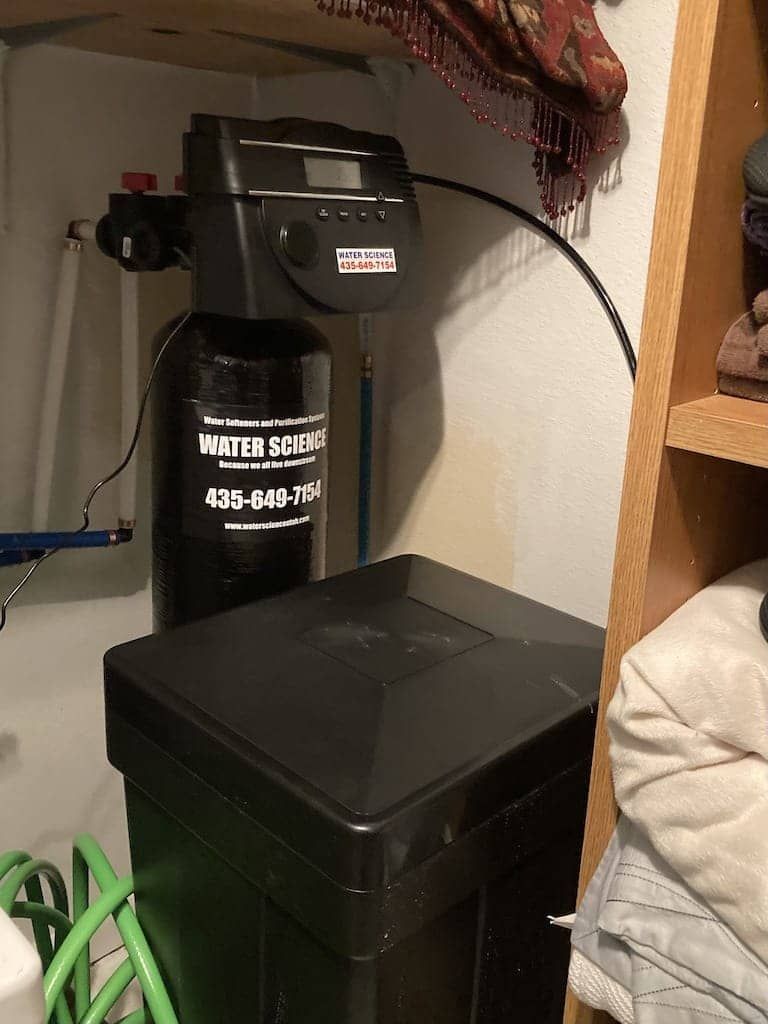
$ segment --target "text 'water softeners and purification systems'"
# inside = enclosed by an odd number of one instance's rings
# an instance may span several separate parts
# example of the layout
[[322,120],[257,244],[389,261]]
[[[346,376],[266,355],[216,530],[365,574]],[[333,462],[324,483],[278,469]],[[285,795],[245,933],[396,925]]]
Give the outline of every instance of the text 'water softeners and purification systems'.
[[114,194],[97,236],[103,249],[129,271],[161,270],[171,266],[189,266],[192,274],[192,309],[159,368],[153,398],[153,530],[155,622],[158,627],[170,626],[322,577],[325,571],[331,366],[330,347],[319,330],[298,317],[336,313],[361,313],[413,304],[418,295],[422,253],[418,208],[403,152],[395,139],[302,120],[260,122],[196,114],[184,141],[184,195],[148,196],[145,176],[127,176],[132,193]]
[[510,1020],[553,1024],[561,1018],[569,945],[545,916],[574,906],[603,635],[596,627],[418,556],[403,556],[324,581],[332,370],[328,342],[305,318],[406,308],[420,301],[423,255],[414,181],[456,189],[518,214],[555,240],[585,275],[609,314],[634,370],[627,333],[594,274],[558,235],[524,211],[465,186],[411,174],[397,140],[304,120],[252,121],[196,114],[184,145],[184,174],[173,195],[157,195],[152,176],[128,174],[97,229],[99,246],[129,274],[179,267],[192,271],[192,309],[160,332],[135,432],[122,465],[91,489],[78,537],[87,537],[89,503],[99,487],[121,473],[134,451],[148,394],[153,387],[153,598],[156,634],[108,651],[105,663],[108,756],[125,780],[137,913],[173,1002],[164,1024],[424,1024],[507,1024]]

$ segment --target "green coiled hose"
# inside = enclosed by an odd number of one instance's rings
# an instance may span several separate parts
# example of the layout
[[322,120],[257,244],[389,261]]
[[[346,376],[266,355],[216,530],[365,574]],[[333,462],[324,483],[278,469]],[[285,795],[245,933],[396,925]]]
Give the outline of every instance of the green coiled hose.
[[[80,835],[75,840],[73,854],[72,921],[69,917],[66,887],[59,871],[49,862],[35,859],[20,850],[0,855],[0,908],[12,917],[30,920],[44,972],[45,1024],[102,1024],[133,979],[137,978],[143,992],[145,1007],[123,1018],[120,1024],[178,1024],[177,1018],[141,927],[128,900],[134,890],[132,877],[118,878],[98,843],[90,835]],[[127,957],[92,999],[90,988],[90,943],[99,928],[109,916],[113,917],[126,949]],[[91,876],[101,893],[93,904],[89,905],[89,887]],[[42,885],[44,879],[50,891],[53,907],[45,902]],[[23,888],[27,899],[18,899]]]

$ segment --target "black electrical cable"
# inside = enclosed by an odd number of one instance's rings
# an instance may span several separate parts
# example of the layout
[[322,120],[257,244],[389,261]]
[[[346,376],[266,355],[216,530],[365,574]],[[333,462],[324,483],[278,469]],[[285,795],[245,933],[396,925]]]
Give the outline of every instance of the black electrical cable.
[[637,361],[635,352],[625,326],[612,300],[594,271],[584,259],[557,231],[525,209],[500,197],[468,185],[439,177],[416,173],[412,175],[414,182],[460,193],[493,205],[515,216],[555,244],[571,262],[586,280],[606,313],[616,334],[626,359],[633,382],[636,377]]
[[[74,532],[81,533],[90,527],[90,505],[99,491],[123,472],[134,456],[139,440],[149,397],[158,367],[169,345],[188,321],[192,313],[188,312],[176,325],[163,342],[154,360],[146,380],[140,403],[134,432],[128,448],[123,458],[116,468],[92,486],[82,506],[83,524]],[[10,604],[43,562],[58,552],[62,548],[55,548],[47,552],[35,560],[22,578],[7,595],[0,606],[0,632],[5,627],[7,619],[7,610]]]
[[[584,259],[559,233],[525,209],[500,197],[468,185],[439,177],[416,173],[411,176],[414,182],[463,194],[497,207],[515,216],[557,246],[587,281],[610,320],[625,356],[632,379],[635,380],[637,364],[636,355],[624,324],[612,300],[594,271]],[[137,447],[148,399],[157,368],[169,344],[189,319],[189,312],[176,326],[163,343],[154,361],[145,385],[133,438],[122,461],[111,473],[97,482],[91,489],[82,507],[83,523],[77,532],[85,531],[90,526],[89,511],[92,501],[100,489],[119,475],[131,461]],[[24,576],[5,598],[0,608],[0,632],[4,628],[7,618],[7,608],[41,564],[61,549],[53,549],[34,561]]]
[[[559,233],[525,209],[500,197],[465,184],[429,175],[416,173],[412,175],[414,182],[460,193],[493,205],[515,216],[555,244],[566,256],[587,281],[606,313],[621,345],[633,382],[636,378],[637,361],[635,352],[625,326],[612,300],[599,279],[587,262]],[[767,593],[760,608],[759,621],[763,635],[768,643],[768,595]]]

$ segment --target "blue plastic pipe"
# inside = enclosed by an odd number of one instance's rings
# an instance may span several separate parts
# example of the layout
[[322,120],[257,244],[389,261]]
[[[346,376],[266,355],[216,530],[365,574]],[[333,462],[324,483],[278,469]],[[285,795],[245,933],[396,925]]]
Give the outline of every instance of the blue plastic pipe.
[[112,546],[130,541],[132,537],[132,530],[124,529],[113,530],[31,533],[0,533],[0,553],[4,554],[12,552],[28,552],[32,550],[48,550],[66,548],[87,548]]
[[12,565],[17,565],[36,560],[44,555],[45,551],[41,549],[21,549],[23,550],[0,551],[0,567]]
[[373,377],[372,357],[368,354],[363,354],[361,365],[360,394],[359,484],[358,499],[358,567],[366,566],[369,561],[371,486]]

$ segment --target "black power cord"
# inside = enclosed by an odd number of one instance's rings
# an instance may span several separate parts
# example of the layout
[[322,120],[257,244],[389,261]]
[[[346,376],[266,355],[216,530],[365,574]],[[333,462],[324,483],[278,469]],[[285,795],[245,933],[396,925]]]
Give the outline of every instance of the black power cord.
[[604,310],[616,334],[624,354],[633,382],[636,377],[637,361],[635,352],[625,326],[612,300],[596,274],[575,248],[550,226],[525,209],[500,197],[468,185],[439,177],[418,173],[411,175],[414,182],[448,190],[469,196],[497,207],[525,222],[530,227],[554,243],[576,268],[588,283]]
[[[632,379],[636,378],[637,360],[632,344],[622,320],[612,300],[599,279],[587,262],[559,233],[525,209],[500,197],[465,184],[425,174],[412,174],[414,182],[460,193],[493,205],[515,216],[555,244],[579,271],[590,286],[603,308],[616,334],[625,356]],[[759,623],[764,638],[768,643],[768,593],[760,606]]]

